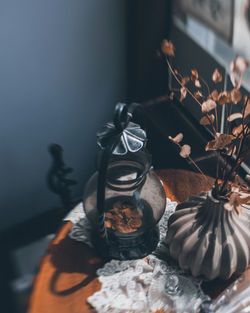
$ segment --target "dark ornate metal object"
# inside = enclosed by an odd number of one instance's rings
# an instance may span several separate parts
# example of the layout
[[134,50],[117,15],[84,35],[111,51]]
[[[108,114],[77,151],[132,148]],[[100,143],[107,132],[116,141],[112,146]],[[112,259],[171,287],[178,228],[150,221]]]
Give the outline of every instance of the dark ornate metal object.
[[113,123],[107,123],[103,129],[97,133],[97,143],[102,148],[98,159],[98,171],[89,180],[84,192],[84,208],[87,216],[93,227],[92,238],[93,244],[102,256],[109,258],[122,259],[134,259],[142,257],[152,252],[156,247],[158,240],[158,230],[156,226],[164,211],[165,207],[165,194],[162,186],[159,180],[151,171],[151,156],[145,148],[146,140],[146,133],[139,126],[131,121],[133,111],[140,105],[134,103],[128,107],[124,104],[118,103],[115,109],[114,119]]

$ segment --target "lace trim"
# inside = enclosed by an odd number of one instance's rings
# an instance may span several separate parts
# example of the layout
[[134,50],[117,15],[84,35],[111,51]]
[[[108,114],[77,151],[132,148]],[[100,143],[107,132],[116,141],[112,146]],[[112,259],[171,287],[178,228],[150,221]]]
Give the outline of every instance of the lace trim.
[[[104,313],[150,313],[159,310],[167,311],[171,310],[182,313],[193,313],[197,312],[202,303],[207,303],[211,300],[200,289],[201,280],[196,279],[179,269],[175,262],[170,259],[168,249],[164,241],[167,230],[167,223],[170,216],[175,210],[177,203],[167,199],[167,203],[165,212],[159,223],[160,235],[160,241],[155,252],[147,257],[146,260],[136,260],[126,261],[112,260],[97,270],[98,279],[102,285],[101,290],[95,293],[88,298],[88,302],[94,307],[97,312]],[[90,245],[89,236],[91,227],[80,203],[64,220],[70,220],[76,224],[72,226],[69,235],[72,239],[84,242]],[[162,261],[166,259],[169,261]]]

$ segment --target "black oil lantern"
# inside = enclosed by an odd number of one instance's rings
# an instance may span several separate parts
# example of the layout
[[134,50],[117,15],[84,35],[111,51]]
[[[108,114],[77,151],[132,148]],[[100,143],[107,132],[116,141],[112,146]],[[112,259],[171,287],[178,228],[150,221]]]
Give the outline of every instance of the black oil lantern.
[[151,160],[151,156],[145,148],[146,140],[146,133],[139,126],[131,121],[133,111],[139,105],[133,104],[128,107],[124,104],[116,104],[114,119],[113,123],[107,123],[103,129],[97,133],[97,142],[101,149],[98,160],[97,171],[89,180],[84,191],[83,203],[86,215],[92,226],[92,242],[94,246],[103,257],[122,260],[142,258],[150,253],[156,248],[159,238],[159,233],[157,224],[164,212],[166,201],[165,193],[162,185],[159,179],[152,171]]

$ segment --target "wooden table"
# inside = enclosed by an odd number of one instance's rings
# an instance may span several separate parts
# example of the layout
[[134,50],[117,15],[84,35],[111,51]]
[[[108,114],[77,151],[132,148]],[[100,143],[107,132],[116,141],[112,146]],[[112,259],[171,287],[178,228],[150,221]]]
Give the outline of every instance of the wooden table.
[[[95,256],[95,252],[85,244],[70,239],[67,235],[72,226],[72,222],[67,222],[60,230],[57,236],[50,244],[47,252],[41,261],[38,273],[33,284],[33,290],[29,302],[28,313],[80,313],[93,312],[93,309],[87,304],[86,299],[101,288],[96,275],[96,270],[103,265],[103,261]],[[177,170],[169,169],[156,171],[157,174],[163,182],[165,191],[167,197],[174,201],[180,202],[185,200],[190,194],[197,195],[202,191],[206,191],[210,189],[215,179],[210,178],[206,181],[201,175],[187,170]],[[204,291],[215,298],[230,282],[223,282],[219,280],[203,284]],[[250,282],[250,273],[248,269],[248,276]]]

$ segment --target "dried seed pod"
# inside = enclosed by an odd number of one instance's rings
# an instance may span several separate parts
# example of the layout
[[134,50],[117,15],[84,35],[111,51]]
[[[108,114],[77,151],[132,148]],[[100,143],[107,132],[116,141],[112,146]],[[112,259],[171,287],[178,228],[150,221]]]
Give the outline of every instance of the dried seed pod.
[[183,138],[183,134],[181,133],[178,134],[174,137],[169,136],[168,138],[176,144],[181,142]]
[[215,83],[221,82],[222,80],[222,76],[218,70],[217,68],[216,68],[213,73],[212,75],[212,79],[214,82]]
[[128,224],[131,228],[136,229],[138,229],[142,224],[142,222],[140,218],[131,218],[128,222]]
[[191,147],[188,145],[186,144],[182,146],[181,149],[180,153],[179,153],[181,157],[185,158],[189,157],[189,156],[191,153]]
[[210,99],[207,100],[202,103],[202,107],[201,108],[203,113],[207,113],[216,108],[216,102],[214,100]]

